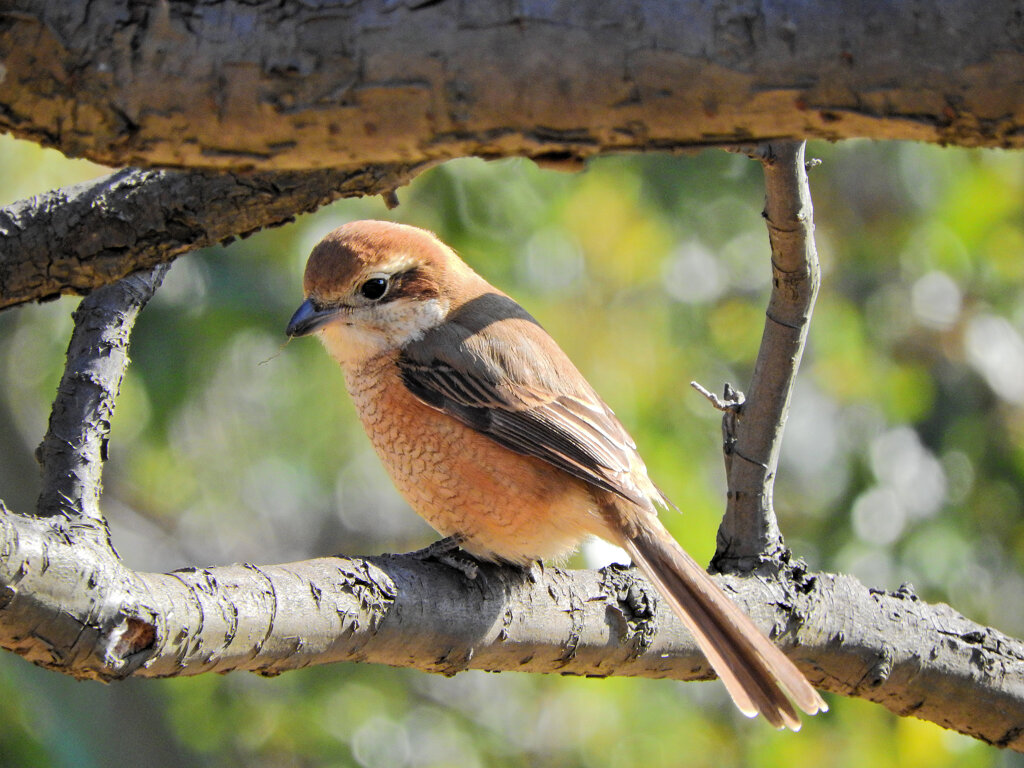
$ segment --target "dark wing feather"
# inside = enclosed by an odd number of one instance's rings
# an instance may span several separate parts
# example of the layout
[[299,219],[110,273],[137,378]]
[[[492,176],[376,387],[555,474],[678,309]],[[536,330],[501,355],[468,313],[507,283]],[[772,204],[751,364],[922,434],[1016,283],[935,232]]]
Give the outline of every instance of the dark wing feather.
[[499,320],[516,324],[513,331],[500,334],[476,332],[454,319],[405,348],[397,361],[404,384],[418,399],[484,434],[510,450],[539,458],[593,485],[646,507],[652,500],[636,485],[632,469],[643,464],[628,433],[553,342],[542,343],[546,333],[533,321],[517,316]]

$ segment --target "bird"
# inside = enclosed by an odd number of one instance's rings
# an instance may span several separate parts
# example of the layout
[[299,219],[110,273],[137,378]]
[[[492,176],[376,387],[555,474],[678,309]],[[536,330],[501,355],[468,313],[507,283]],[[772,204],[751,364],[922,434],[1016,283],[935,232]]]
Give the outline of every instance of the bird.
[[622,424],[542,326],[514,300],[481,277],[433,233],[408,225],[383,221],[352,221],[328,233],[310,252],[303,278],[304,299],[285,329],[289,338],[316,334],[329,354],[339,363],[361,423],[394,484],[416,513],[475,559],[523,567],[567,557],[590,535],[623,547],[691,633],[742,713],[753,718],[759,713],[775,728],[800,729],[798,708],[810,716],[828,707],[797,667],[754,624],[668,532],[657,513],[672,504],[650,479],[635,443]]

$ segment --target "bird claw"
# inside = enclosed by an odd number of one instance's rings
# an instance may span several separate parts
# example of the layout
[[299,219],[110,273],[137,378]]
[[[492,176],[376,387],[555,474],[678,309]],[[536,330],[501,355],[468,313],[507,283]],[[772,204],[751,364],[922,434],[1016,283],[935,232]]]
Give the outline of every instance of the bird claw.
[[426,547],[407,554],[412,558],[420,560],[434,560],[462,573],[468,580],[475,580],[479,572],[479,564],[477,560],[460,548],[463,540],[460,536],[450,536],[433,543]]

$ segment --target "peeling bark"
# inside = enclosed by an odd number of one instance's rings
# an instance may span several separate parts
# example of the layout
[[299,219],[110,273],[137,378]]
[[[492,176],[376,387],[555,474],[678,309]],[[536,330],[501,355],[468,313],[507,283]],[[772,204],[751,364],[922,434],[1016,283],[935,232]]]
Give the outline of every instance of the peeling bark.
[[[450,675],[467,669],[703,680],[714,676],[691,636],[634,569],[614,565],[596,572],[545,568],[535,582],[522,572],[481,563],[475,580],[445,565],[408,556],[320,559],[275,566],[238,565],[154,574],[127,570],[93,527],[56,519],[29,518],[8,512],[0,517],[0,645],[39,665],[77,677],[110,681],[127,677],[160,677],[244,670],[270,675],[306,666],[341,661],[379,663]],[[751,576],[720,576],[715,578],[821,689],[878,702],[896,714],[930,720],[995,745],[1024,752],[1024,643],[963,618],[946,605],[928,605],[906,589],[893,594],[868,589],[851,577],[808,573],[798,565],[785,568],[774,582]]]

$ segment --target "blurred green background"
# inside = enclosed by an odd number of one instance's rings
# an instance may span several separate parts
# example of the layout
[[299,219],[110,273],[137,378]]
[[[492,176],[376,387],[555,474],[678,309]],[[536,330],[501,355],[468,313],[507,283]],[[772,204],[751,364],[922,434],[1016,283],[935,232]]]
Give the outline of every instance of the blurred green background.
[[[482,274],[520,300],[552,333],[635,436],[653,477],[684,512],[665,521],[697,559],[710,559],[724,498],[718,415],[687,385],[692,378],[719,392],[724,380],[745,388],[760,337],[769,275],[760,167],[746,158],[710,150],[690,158],[656,155],[604,158],[575,175],[541,170],[528,161],[456,161],[434,169],[400,191],[401,207],[389,213],[379,199],[342,201],[291,225],[180,258],[136,327],[129,371],[116,414],[104,502],[117,548],[131,566],[149,571],[244,561],[268,563],[336,553],[363,554],[419,548],[435,537],[394,492],[358,426],[339,372],[314,340],[284,343],[283,328],[299,301],[301,271],[311,246],[329,229],[356,218],[389,218],[433,229]],[[969,617],[1021,637],[1024,627],[1024,153],[955,150],[912,144],[811,143],[807,154],[824,160],[811,177],[824,282],[787,432],[775,502],[787,541],[813,568],[852,573],[869,585],[892,589],[911,581],[924,599],[949,602]],[[0,656],[0,766],[194,765],[419,767],[448,766],[876,766],[1024,766],[1024,759],[863,702],[831,697],[832,713],[810,719],[797,737],[738,716],[720,685],[466,673],[450,679],[397,669],[352,665],[316,667],[269,680],[246,674],[104,685],[74,681],[4,654]],[[32,452],[44,432],[77,298],[0,312],[0,494],[11,509],[30,510],[39,488]],[[103,169],[0,136],[0,204],[100,174]],[[600,564],[606,552],[591,547],[575,564]]]

